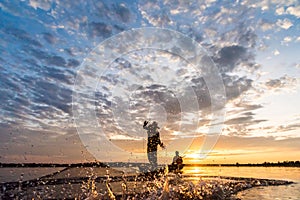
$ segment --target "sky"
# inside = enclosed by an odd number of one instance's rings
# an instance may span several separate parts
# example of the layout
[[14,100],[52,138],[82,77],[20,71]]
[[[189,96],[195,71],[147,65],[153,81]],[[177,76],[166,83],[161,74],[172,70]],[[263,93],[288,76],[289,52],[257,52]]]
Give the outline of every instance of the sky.
[[[157,121],[160,127],[161,140],[167,145],[165,150],[159,149],[159,163],[170,162],[175,150],[185,156],[185,162],[196,163],[254,163],[268,161],[273,162],[289,160],[299,160],[300,156],[300,47],[300,3],[296,0],[274,0],[228,1],[206,0],[177,1],[163,0],[104,1],[20,0],[0,0],[0,7],[0,146],[0,162],[47,162],[64,163],[98,161],[111,161],[146,162],[146,132],[142,127],[144,120]],[[190,58],[188,53],[198,50],[198,57]],[[200,57],[209,59],[196,60]]]

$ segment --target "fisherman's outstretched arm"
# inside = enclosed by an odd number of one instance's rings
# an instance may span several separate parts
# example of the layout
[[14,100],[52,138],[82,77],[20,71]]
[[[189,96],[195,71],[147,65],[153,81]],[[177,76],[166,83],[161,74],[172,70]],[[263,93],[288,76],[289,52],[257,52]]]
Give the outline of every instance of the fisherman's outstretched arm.
[[149,121],[144,121],[143,128],[147,130],[149,129],[147,126],[148,122]]
[[161,143],[160,136],[159,132],[158,131],[158,135],[159,145],[162,146],[160,147],[164,149],[165,147],[163,143],[162,141]]

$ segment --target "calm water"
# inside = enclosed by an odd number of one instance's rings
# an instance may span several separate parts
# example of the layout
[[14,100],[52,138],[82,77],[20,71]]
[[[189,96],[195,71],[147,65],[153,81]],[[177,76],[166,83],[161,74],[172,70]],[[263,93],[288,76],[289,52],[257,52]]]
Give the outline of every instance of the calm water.
[[196,176],[203,176],[207,175],[220,176],[244,177],[275,179],[282,179],[287,180],[300,181],[300,168],[280,167],[184,167],[184,174],[193,174]]
[[0,168],[0,183],[3,182],[23,181],[34,179],[35,179],[61,170],[65,168]]
[[[201,176],[222,176],[241,177],[264,178],[269,179],[273,179],[288,180],[296,182],[296,184],[285,186],[279,186],[259,187],[250,189],[242,192],[237,195],[240,198],[244,200],[254,200],[259,199],[266,200],[281,199],[285,199],[300,200],[300,168],[268,167],[270,168],[262,167],[185,167],[184,169],[183,176],[192,176],[191,180],[195,181],[199,180]],[[23,180],[27,180],[43,176],[54,172],[63,169],[61,168],[2,168],[0,171],[0,182],[16,181]]]
[[283,200],[287,199],[292,200],[300,200],[300,168],[278,167],[185,167],[184,174],[193,174],[199,177],[207,175],[210,176],[210,175],[240,177],[264,178],[268,179],[272,179],[289,180],[297,183],[295,184],[284,186],[279,186],[259,187],[250,189],[239,193],[237,196],[243,200],[273,200],[277,199]]

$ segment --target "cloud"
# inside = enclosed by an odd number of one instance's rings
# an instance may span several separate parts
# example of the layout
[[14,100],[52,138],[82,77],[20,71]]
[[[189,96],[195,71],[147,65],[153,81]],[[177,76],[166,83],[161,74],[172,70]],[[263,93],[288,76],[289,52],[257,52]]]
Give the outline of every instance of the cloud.
[[43,37],[49,44],[53,44],[57,43],[58,39],[50,33],[43,33]]
[[276,49],[273,51],[273,55],[277,56],[278,55],[281,53]]
[[[182,63],[178,71],[176,66],[172,63],[161,62],[153,62],[154,58],[148,59],[146,53],[141,57],[137,57],[133,59],[117,59],[117,65],[115,68],[116,72],[105,73],[101,78],[103,84],[102,87],[116,95],[117,93],[112,91],[114,87],[127,90],[129,88],[135,92],[135,95],[127,94],[133,98],[137,98],[133,102],[135,106],[130,108],[130,112],[121,112],[124,114],[119,116],[119,118],[127,119],[130,114],[136,121],[130,120],[134,123],[134,127],[139,124],[136,122],[144,117],[149,111],[147,106],[153,104],[158,105],[159,108],[168,113],[167,126],[171,126],[173,131],[177,129],[171,125],[180,122],[179,114],[183,114],[178,99],[179,97],[183,98],[191,95],[196,98],[196,102],[199,107],[195,110],[191,110],[196,107],[192,105],[185,106],[188,112],[196,112],[209,110],[211,104],[210,100],[211,98],[205,82],[200,74],[190,75],[190,69],[183,69],[186,64]],[[254,57],[252,51],[256,44],[257,37],[253,29],[242,24],[234,25],[234,30],[227,33],[226,38],[221,37],[223,33],[217,32],[216,38],[220,39],[220,43],[209,44],[211,48],[209,54],[215,55],[214,60],[219,68],[224,81],[225,81],[226,93],[229,100],[237,98],[243,93],[251,88],[252,81],[251,78],[228,75],[225,73],[232,72],[242,65],[252,69],[256,68]],[[110,124],[111,127],[106,127],[110,132],[121,133],[119,128],[112,128],[118,123],[114,120],[106,121],[111,117],[112,109],[106,106],[105,99],[101,104],[98,115],[102,124]],[[161,14],[156,15],[154,10],[144,10],[144,7],[139,7],[143,16],[148,19],[150,23],[156,24],[173,25],[173,16],[169,12],[163,13],[168,16],[168,21],[162,21]],[[204,38],[200,27],[196,29],[175,20],[178,23],[176,29],[192,37],[197,41],[202,41]],[[123,105],[115,109],[126,108],[126,98],[122,97],[113,99],[106,97],[111,103],[111,105]],[[145,73],[142,69],[150,68],[139,63],[135,64],[132,60],[152,63],[156,66],[168,66],[166,67],[158,67],[150,72]],[[125,130],[133,129],[129,124],[120,126]],[[183,86],[186,81],[193,90],[193,95],[188,87]],[[153,2],[147,3],[144,6],[152,7]],[[157,75],[152,74],[156,71],[161,79],[156,79]],[[168,78],[173,76],[178,78],[170,81]],[[176,89],[172,88],[175,84],[180,86]],[[156,81],[161,82],[162,80],[163,84],[155,84]],[[147,83],[146,87],[138,83]],[[176,75],[169,71],[176,70]],[[224,41],[229,41],[228,44],[224,45]],[[183,95],[176,96],[172,93]],[[164,55],[166,61],[168,57]],[[161,9],[156,8],[154,3],[154,9]]]
[[93,37],[97,37],[95,36],[100,37],[106,38],[110,36],[111,36],[112,32],[112,26],[108,24],[106,24],[102,22],[93,22],[89,24],[89,34]]
[[[80,64],[78,60],[71,58],[66,61],[64,57],[58,54],[50,53],[49,53],[45,51],[34,48],[27,47],[23,47],[24,51],[25,51],[31,56],[32,56],[38,60],[33,62],[36,63],[42,63],[48,67],[52,66],[61,67],[69,67],[73,68],[79,66]],[[29,61],[28,58],[27,60]]]
[[60,56],[56,55],[50,55],[52,56],[48,56],[46,60],[46,63],[49,65],[62,66],[62,67],[66,65],[66,62],[64,58]]
[[238,44],[243,45],[241,46],[253,48],[256,46],[257,37],[256,33],[252,30],[246,29],[247,30],[242,30],[240,34],[239,35],[240,37],[238,39]]
[[57,85],[56,84],[43,81],[37,81],[35,85],[32,87],[36,89],[36,91],[32,93],[36,95],[32,98],[38,103],[44,103],[47,105],[52,106],[65,112],[70,114],[71,112],[71,105],[72,98],[71,100],[72,91],[70,90]]
[[226,121],[225,122],[226,125],[232,125],[236,126],[237,125],[241,125],[245,127],[245,128],[250,125],[256,124],[267,121],[268,120],[262,119],[256,119],[255,115],[256,114],[252,112],[253,110],[253,109],[250,111],[245,111],[247,112],[241,111],[237,112],[239,116],[229,119]]
[[44,10],[46,11],[50,10],[52,1],[50,0],[29,0],[29,5],[33,7],[35,9],[39,8]]
[[252,87],[252,80],[245,77],[223,75],[223,81],[225,86],[226,94],[227,99],[233,99],[238,97],[244,92],[248,90]]
[[234,124],[242,124],[244,125],[250,122],[253,118],[252,116],[247,116],[243,117],[239,117],[231,119],[226,121],[225,124],[231,125]]
[[[71,70],[64,68],[67,64],[64,58],[61,56],[50,54],[41,50],[37,50],[36,45],[32,45],[30,34],[23,31],[19,32],[17,31],[13,36],[20,36],[20,38],[26,38],[21,44],[21,50],[24,49],[23,53],[19,55],[18,61],[13,64],[8,70],[3,70],[1,74],[2,76],[0,84],[7,89],[1,93],[5,96],[1,109],[3,109],[3,115],[7,124],[13,125],[16,123],[20,126],[35,128],[42,127],[47,129],[52,126],[53,121],[59,124],[70,116],[71,90],[65,86],[68,85],[72,85],[75,75]],[[73,65],[77,63],[74,60]],[[7,60],[11,60],[9,56]],[[27,46],[22,46],[23,43]]]
[[276,9],[276,13],[277,15],[281,15],[285,14],[285,10],[284,7],[280,7]]
[[286,30],[293,26],[293,23],[287,18],[283,19],[282,21],[282,19],[278,19],[276,23],[276,25],[283,29],[287,29]]
[[63,57],[59,55],[53,54],[51,54],[45,51],[34,48],[23,47],[24,51],[25,51],[35,57],[39,62],[43,62],[48,66],[56,66],[65,67],[67,63]]
[[287,8],[281,7],[277,8],[276,10],[276,14],[281,15],[285,15],[283,14],[288,15],[286,14],[292,15],[298,18],[300,18],[300,6],[298,5],[296,6],[293,5],[289,6],[284,6]]
[[102,74],[99,86],[99,92],[96,96],[97,100],[97,115],[103,129],[106,133],[113,133],[114,137],[118,134],[130,134],[140,136],[143,132],[141,122],[148,118],[159,121],[162,127],[166,127],[170,129],[163,134],[168,138],[173,131],[178,131],[180,125],[185,128],[187,134],[195,128],[191,118],[199,116],[199,112],[209,109],[211,104],[209,91],[203,78],[200,74],[183,60],[167,53],[153,50],[142,50],[127,55],[122,58],[116,59],[114,63]]
[[72,58],[70,59],[68,59],[67,66],[73,68],[75,68],[79,66],[80,64],[81,63],[77,60]]
[[54,30],[64,30],[68,32],[68,35],[73,37],[78,40],[73,42],[79,43],[79,47],[84,41],[86,46],[94,45],[100,42],[104,39],[112,35],[128,29],[132,27],[136,26],[140,24],[140,20],[137,20],[137,12],[135,4],[128,3],[124,2],[98,2],[92,1],[88,2],[80,0],[75,3],[71,1],[65,2],[64,4],[60,3],[56,3],[51,10],[51,14],[54,19],[54,23],[47,25]]
[[259,27],[264,31],[268,31],[273,29],[274,27],[274,23],[264,20],[263,19],[260,23]]
[[[151,2],[152,3],[146,1],[141,3],[139,8],[142,14],[151,24],[155,25],[160,24],[164,27],[175,29],[193,38],[202,44],[207,45],[210,51],[211,55],[222,54],[224,55],[220,61],[225,61],[226,68],[226,72],[236,67],[243,62],[243,65],[250,68],[254,62],[254,57],[252,54],[253,49],[256,45],[257,37],[256,33],[251,21],[238,20],[244,18],[245,15],[250,17],[253,13],[246,7],[236,4],[225,5],[221,7],[216,7],[210,10],[209,7],[215,5],[216,2],[191,1],[189,4],[164,0],[165,1]],[[180,11],[180,18],[176,17],[178,12],[162,12],[161,7],[157,6],[159,2],[165,6],[169,6],[173,10],[175,9]],[[157,16],[167,15],[169,22],[160,23],[159,17]],[[185,23],[187,19],[192,20],[194,25],[190,25]],[[232,55],[235,48],[237,49],[236,56]],[[232,20],[223,23],[221,19]],[[229,54],[229,57],[227,61],[225,53]],[[241,58],[242,54],[244,54],[245,58]],[[215,56],[214,61],[216,62],[217,57]],[[228,26],[233,26],[229,29],[227,29]],[[222,66],[223,63],[219,63],[221,68]],[[212,32],[212,29],[214,34],[208,34]],[[235,65],[229,65],[227,64],[237,64]],[[213,44],[208,44],[213,41]]]
[[287,75],[283,76],[277,79],[273,79],[269,80],[265,83],[265,85],[269,90],[272,89],[290,88],[294,87],[297,83],[297,79],[292,77],[286,76]]
[[52,80],[56,81],[56,83],[65,83],[71,85],[73,85],[75,76],[75,74],[71,71],[67,69],[63,69],[47,67],[43,67],[43,76],[51,79]]
[[169,14],[168,11],[163,11],[161,7],[157,4],[159,2],[141,1],[138,6],[139,6],[139,10],[143,17],[145,19],[150,23],[155,26],[167,26],[170,22]]
[[300,18],[300,5],[296,6],[291,6],[286,9],[286,12],[289,14],[296,16],[298,18]]
[[[184,129],[184,134],[175,136],[180,137],[192,137],[196,134],[189,131],[195,130],[192,120],[188,116],[196,118],[201,117],[206,119],[210,113],[209,109],[211,105],[211,97],[204,79],[196,72],[183,63],[177,64],[174,58],[168,60],[172,63],[166,63],[166,58],[171,55],[163,54],[163,60],[160,62],[160,56],[148,56],[154,52],[148,51],[126,55],[126,57],[117,59],[111,66],[101,77],[101,86],[105,92],[100,92],[96,95],[97,101],[97,115],[104,131],[108,133],[114,133],[112,137],[119,135],[127,134],[126,130],[130,130],[130,134],[140,136],[142,129],[140,131],[141,123],[151,111],[151,119],[154,118],[169,130],[164,132],[165,137],[174,139],[172,133],[176,132],[180,127]],[[252,80],[242,77],[222,74],[228,101],[237,98],[244,92],[250,89]],[[155,66],[165,65],[167,67],[156,67],[154,71],[148,64],[144,66],[139,63],[140,57],[143,57],[144,62],[148,57],[155,61]],[[142,78],[146,73],[149,80],[140,82],[137,80],[146,80]],[[186,116],[187,120],[183,120],[182,116]],[[130,95],[130,100],[126,98]],[[153,109],[150,105],[154,105]],[[159,74],[159,79],[156,78]],[[171,78],[176,76],[176,79]],[[129,90],[127,88],[134,88]],[[120,90],[123,92],[116,92]]]
[[123,58],[117,58],[116,61],[119,65],[118,66],[120,67],[119,70],[131,68],[132,67],[131,63],[127,60]]
[[132,16],[131,15],[131,11],[126,7],[127,6],[123,3],[119,4],[115,4],[114,6],[114,10],[116,11],[116,13],[122,22],[129,22]]
[[259,104],[250,104],[240,103],[235,105],[238,107],[242,107],[243,109],[243,111],[251,111],[262,108],[263,106]]
[[243,60],[247,59],[247,49],[241,46],[239,46],[233,45],[235,46],[230,46],[224,47],[221,49],[220,49],[218,53],[218,57],[213,60],[217,63],[218,63],[221,69],[221,72],[229,72],[233,70],[239,62],[243,61]]
[[288,36],[289,37],[285,37],[284,40],[284,42],[291,42],[292,40],[292,38]]
[[300,123],[292,123],[294,124],[282,125],[278,126],[276,129],[277,132],[285,132],[299,129],[300,127]]
[[42,44],[38,41],[37,40],[32,38],[30,34],[24,30],[18,28],[12,27],[5,27],[4,30],[5,33],[14,37],[14,39],[13,37],[14,42],[20,42],[24,44],[34,46],[40,48],[42,47]]

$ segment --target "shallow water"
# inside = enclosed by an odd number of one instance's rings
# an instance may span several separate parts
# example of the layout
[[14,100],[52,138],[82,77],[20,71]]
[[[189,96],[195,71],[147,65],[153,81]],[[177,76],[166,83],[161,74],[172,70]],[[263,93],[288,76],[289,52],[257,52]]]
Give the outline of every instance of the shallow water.
[[[248,200],[261,199],[265,200],[282,199],[291,199],[296,200],[300,199],[300,168],[270,167],[195,167],[197,166],[189,167],[186,166],[183,171],[182,178],[184,180],[191,183],[196,184],[201,180],[205,180],[207,176],[217,176],[215,179],[218,181],[218,176],[224,177],[242,177],[257,178],[270,179],[289,180],[299,183],[285,186],[273,186],[252,188],[241,192],[237,194],[237,198]],[[2,182],[26,180],[37,178],[64,169],[62,168],[2,168],[0,171],[0,181]],[[63,178],[75,176],[84,176],[84,174],[93,172],[95,176],[105,176],[106,170],[99,168],[85,170],[80,168],[66,170],[52,177]],[[61,191],[69,187],[67,183],[64,185],[56,186],[56,185],[38,188],[32,188],[32,190],[38,189],[44,191],[43,193],[46,194],[54,193],[56,191],[60,191],[59,187],[62,187]],[[70,193],[80,193],[82,190],[82,184],[72,184],[70,189],[73,191]],[[121,184],[119,183],[112,183],[113,192],[122,191]],[[99,183],[94,184],[97,188],[98,192],[105,191],[106,186]],[[128,182],[128,187],[134,188],[134,182]],[[160,182],[156,182],[163,185],[164,181]],[[220,181],[225,185],[224,179]],[[141,185],[137,187],[143,188],[145,186]],[[113,171],[110,171],[111,175],[113,175]],[[59,196],[63,194],[56,194]],[[129,172],[125,174],[130,174]]]
[[258,200],[256,199],[267,200],[281,199],[300,200],[300,168],[284,167],[184,167],[184,174],[193,174],[198,177],[205,176],[220,176],[241,177],[262,178],[266,179],[270,179],[289,180],[295,182],[295,184],[282,186],[278,186],[258,187],[249,189],[238,193],[237,197],[243,200]]
[[53,167],[51,168],[0,168],[0,183],[7,182],[20,181],[24,181],[34,179],[50,174],[54,173],[63,169],[65,168]]
[[286,167],[198,167],[195,166],[191,167],[184,167],[184,174],[191,174],[197,176],[222,176],[241,177],[258,178],[287,180],[296,181],[300,181],[300,168]]
[[256,199],[265,200],[299,200],[300,198],[300,184],[298,183],[299,184],[295,184],[283,186],[276,186],[260,187],[254,188],[247,190],[238,193],[237,197],[243,200],[258,200]]

